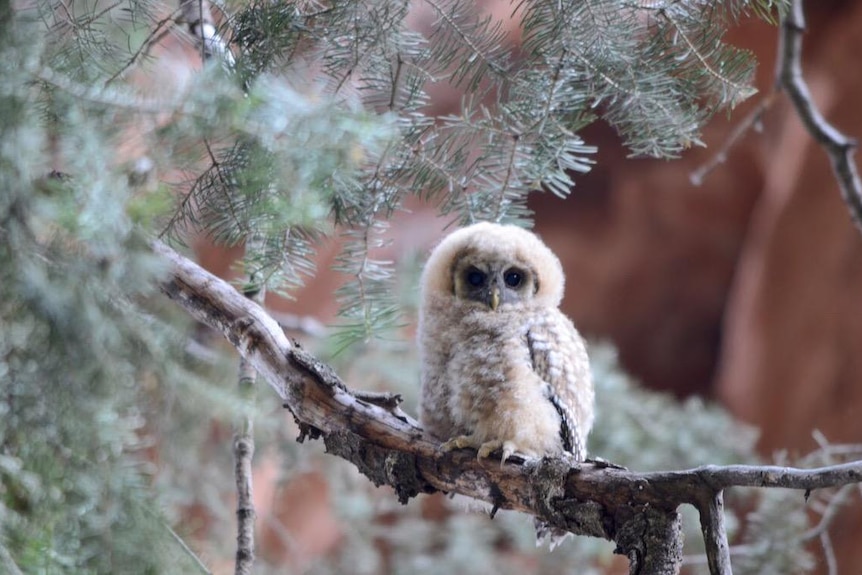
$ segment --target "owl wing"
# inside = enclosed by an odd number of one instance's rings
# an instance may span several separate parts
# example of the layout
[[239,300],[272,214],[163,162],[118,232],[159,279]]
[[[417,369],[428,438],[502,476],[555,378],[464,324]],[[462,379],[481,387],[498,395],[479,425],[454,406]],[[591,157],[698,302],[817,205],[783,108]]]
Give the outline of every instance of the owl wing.
[[545,394],[561,417],[560,435],[564,451],[572,453],[579,461],[586,458],[586,438],[592,426],[592,412],[594,396],[585,344],[569,319],[558,310],[554,309],[548,311],[528,328],[527,339],[533,369],[546,385]]

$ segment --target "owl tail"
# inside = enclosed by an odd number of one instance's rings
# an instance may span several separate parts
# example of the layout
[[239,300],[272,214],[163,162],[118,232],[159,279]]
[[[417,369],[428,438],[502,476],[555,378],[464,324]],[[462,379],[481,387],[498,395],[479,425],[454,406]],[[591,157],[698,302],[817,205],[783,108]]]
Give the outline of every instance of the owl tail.
[[534,517],[534,522],[536,533],[536,543],[537,547],[541,547],[547,542],[551,552],[559,545],[565,541],[572,533],[552,526]]

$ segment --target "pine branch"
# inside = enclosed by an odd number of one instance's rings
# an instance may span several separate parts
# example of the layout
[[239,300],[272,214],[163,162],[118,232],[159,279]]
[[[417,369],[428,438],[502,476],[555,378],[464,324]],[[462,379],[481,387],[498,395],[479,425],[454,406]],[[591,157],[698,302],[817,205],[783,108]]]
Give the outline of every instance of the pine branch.
[[[687,48],[693,60],[698,63],[702,70],[717,83],[723,87],[723,91],[730,92],[729,104],[732,109],[740,101],[744,100],[754,92],[747,77],[745,82],[736,82],[718,68],[729,65],[732,58],[722,58],[727,54],[721,53],[718,57],[704,53],[701,47],[690,37],[686,29],[673,15],[671,10],[659,10],[660,16],[671,24]],[[709,48],[717,52],[720,44],[710,42]]]
[[489,502],[497,508],[510,509],[532,514],[555,526],[578,534],[615,540],[618,552],[630,558],[630,572],[642,575],[678,573],[682,562],[681,518],[676,509],[683,504],[691,504],[700,512],[711,574],[730,574],[727,536],[723,523],[722,492],[729,487],[777,487],[809,491],[862,482],[862,460],[808,470],[781,466],[705,466],[687,470],[640,473],[596,463],[578,463],[561,457],[499,465],[496,461],[478,460],[472,452],[441,452],[437,443],[427,438],[416,422],[398,409],[395,401],[380,406],[352,393],[329,367],[287,340],[278,324],[261,309],[230,286],[156,240],[152,249],[169,263],[169,275],[162,281],[162,291],[196,319],[221,332],[270,384],[300,424],[300,440],[323,438],[327,451],[354,463],[375,485],[391,485],[402,503],[420,493],[455,492]]
[[507,78],[508,50],[504,48],[505,34],[500,21],[493,20],[490,16],[478,17],[472,14],[473,3],[460,0],[425,0],[437,18],[431,37],[435,41],[431,58],[440,67],[452,66],[450,80],[454,86],[465,84],[468,90],[472,92],[478,89],[487,72],[491,73],[493,81],[500,82]]
[[171,32],[171,28],[183,10],[179,7],[167,16],[156,22],[152,30],[124,65],[104,82],[104,86],[108,86],[118,79],[122,77],[128,69],[135,65],[139,61],[147,57],[151,49],[167,35]]

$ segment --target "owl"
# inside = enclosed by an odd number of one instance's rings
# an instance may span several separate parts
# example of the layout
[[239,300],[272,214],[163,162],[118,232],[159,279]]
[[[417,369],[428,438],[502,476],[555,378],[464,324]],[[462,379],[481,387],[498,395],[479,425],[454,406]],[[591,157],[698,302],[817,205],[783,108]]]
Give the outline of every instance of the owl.
[[570,453],[580,461],[586,457],[586,439],[594,420],[594,393],[585,344],[570,320],[558,309],[564,291],[564,275],[559,260],[536,235],[520,227],[480,222],[451,233],[433,250],[422,274],[418,337],[422,372],[420,420],[426,431],[443,442],[442,450],[475,448],[480,459],[500,452],[501,465],[515,453],[530,458]]

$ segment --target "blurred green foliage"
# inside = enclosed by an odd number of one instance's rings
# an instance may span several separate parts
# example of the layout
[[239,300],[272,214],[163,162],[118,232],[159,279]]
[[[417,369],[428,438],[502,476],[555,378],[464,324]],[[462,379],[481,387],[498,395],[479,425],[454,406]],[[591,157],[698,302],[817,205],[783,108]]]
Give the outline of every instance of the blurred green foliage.
[[[141,453],[152,446],[147,432],[146,395],[155,391],[170,371],[182,374],[172,350],[181,349],[183,342],[145,309],[162,269],[125,212],[131,193],[117,173],[105,168],[111,114],[88,114],[72,99],[52,95],[34,105],[39,92],[33,84],[47,51],[41,24],[30,14],[5,14],[0,19],[0,66],[3,78],[0,111],[0,353],[0,547],[4,551],[0,565],[6,573],[163,573],[178,569],[191,573],[199,570],[192,556],[180,546],[160,511],[157,494],[150,489],[152,473]],[[77,152],[66,155],[66,167],[77,175],[73,178],[53,174],[45,151],[52,145]]]

